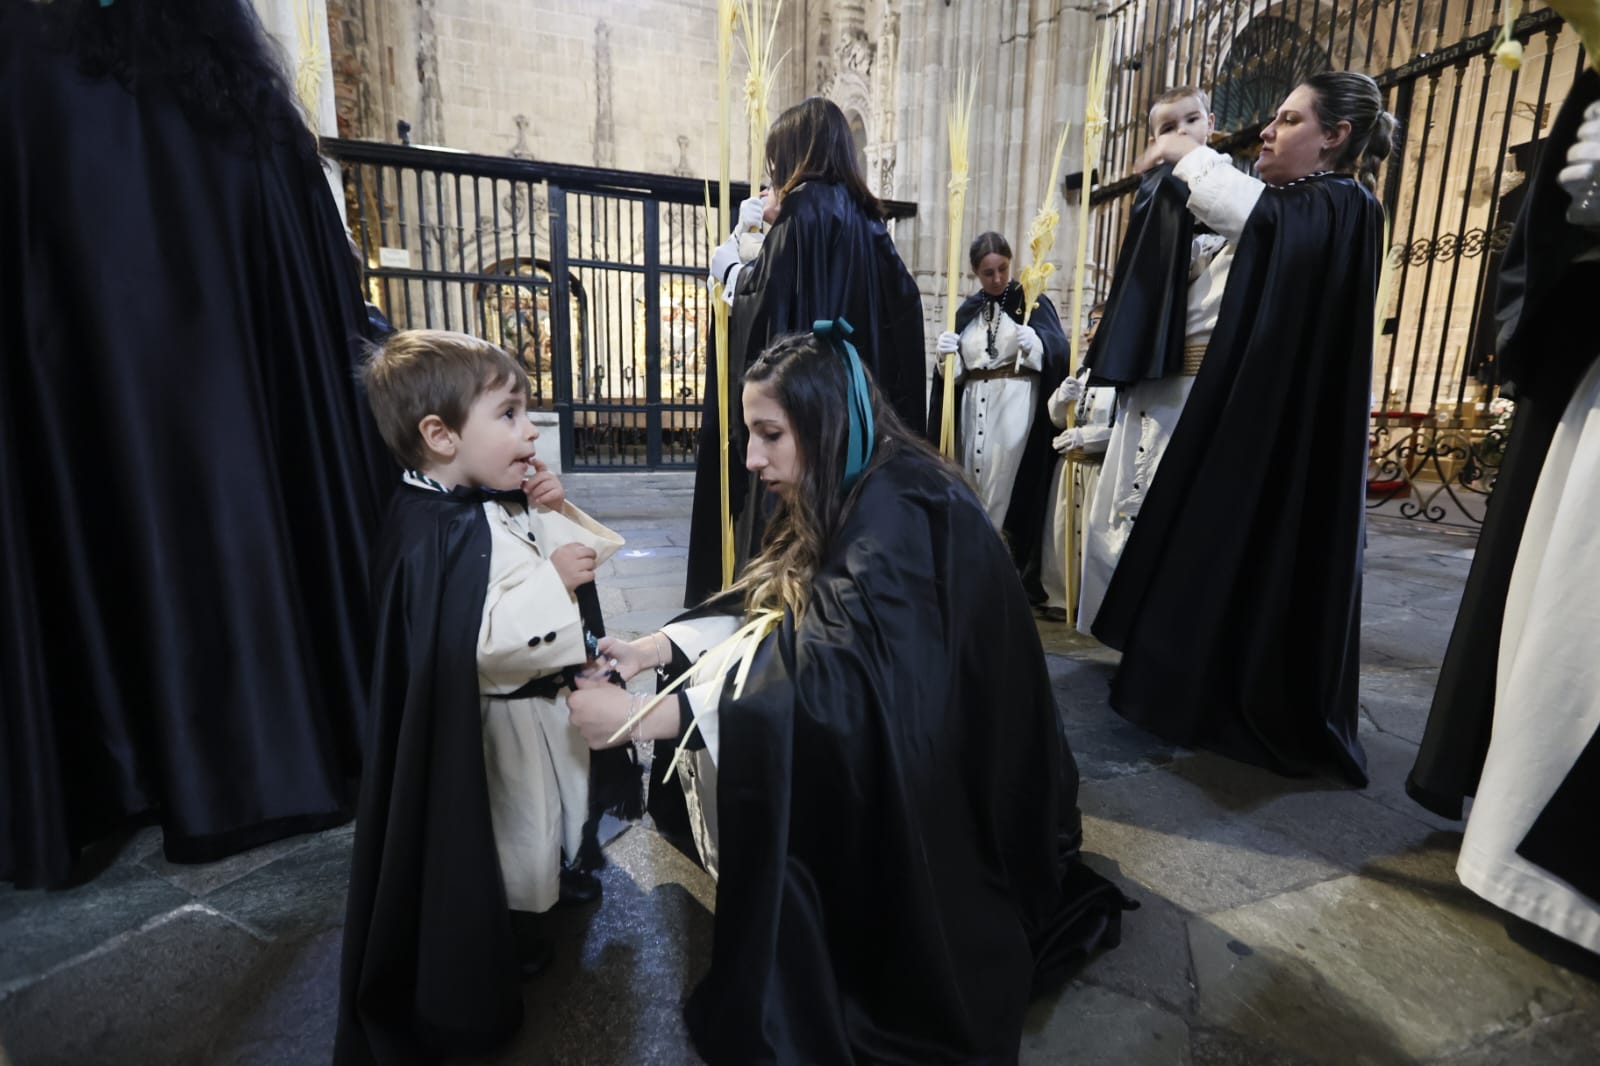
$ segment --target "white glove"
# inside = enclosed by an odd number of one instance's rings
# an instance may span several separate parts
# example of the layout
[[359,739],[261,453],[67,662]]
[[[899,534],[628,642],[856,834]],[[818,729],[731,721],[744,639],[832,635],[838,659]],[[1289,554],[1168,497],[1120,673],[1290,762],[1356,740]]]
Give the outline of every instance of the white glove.
[[737,232],[760,231],[763,225],[763,215],[765,207],[765,201],[758,195],[746,199],[741,203],[738,215]]
[[1083,395],[1083,384],[1077,377],[1067,376],[1061,383],[1055,392],[1055,402],[1064,405],[1074,403]]
[[960,344],[960,335],[954,332],[946,331],[940,333],[937,339],[936,348],[940,354],[948,354],[958,352]]
[[1041,339],[1035,330],[1029,325],[1023,324],[1018,326],[1017,331],[1019,349],[1027,356],[1036,356],[1042,353],[1043,348]]
[[1568,221],[1578,225],[1600,227],[1600,100],[1588,105],[1584,115],[1585,120],[1578,130],[1576,139],[1568,152],[1565,165],[1556,178],[1558,182],[1572,198],[1572,203],[1567,212]]
[[1078,427],[1073,427],[1064,430],[1052,439],[1052,446],[1056,452],[1063,454],[1071,450],[1081,447],[1082,443],[1082,429]]
[[731,289],[733,284],[733,275],[741,263],[737,239],[731,236],[712,253],[709,275],[713,281],[722,283],[726,289]]

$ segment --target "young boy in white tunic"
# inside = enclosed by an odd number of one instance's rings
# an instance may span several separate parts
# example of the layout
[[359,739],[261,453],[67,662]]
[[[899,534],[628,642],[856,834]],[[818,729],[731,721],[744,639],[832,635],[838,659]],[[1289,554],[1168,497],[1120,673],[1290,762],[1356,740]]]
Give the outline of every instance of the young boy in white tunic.
[[[1119,388],[1115,424],[1107,444],[1101,475],[1090,506],[1084,538],[1084,572],[1105,575],[1097,584],[1101,593],[1115,567],[1181,415],[1216,322],[1234,252],[1234,242],[1218,232],[1195,233],[1190,247],[1182,371]],[[1216,126],[1206,92],[1184,85],[1160,94],[1150,112],[1150,142],[1165,133],[1179,133],[1204,146]],[[1238,187],[1221,183],[1220,192],[1239,201],[1231,206],[1242,227],[1259,196],[1259,183]],[[1079,604],[1078,628],[1087,634],[1099,609],[1099,596],[1085,596]],[[1206,149],[1193,155],[1213,161],[1218,155]]]
[[[585,903],[599,898],[599,880],[563,865],[576,863],[589,814],[590,750],[569,721],[565,698],[574,669],[594,664],[595,641],[579,603],[598,566],[623,545],[623,539],[566,501],[560,479],[535,457],[536,429],[527,411],[528,382],[524,372],[502,349],[475,337],[439,331],[407,331],[394,335],[368,362],[362,376],[384,441],[406,469],[385,533],[385,542],[398,539],[398,562],[386,569],[382,551],[373,577],[381,605],[394,601],[381,590],[396,584],[424,603],[479,602],[476,583],[483,581],[480,617],[459,619],[443,607],[431,647],[413,637],[409,655],[436,655],[429,693],[407,692],[405,714],[437,692],[455,693],[472,680],[456,677],[444,662],[475,662],[482,749],[494,846],[509,908],[514,912],[544,912],[563,899]],[[380,609],[379,638],[395,625],[416,631],[415,604]],[[463,779],[428,782],[430,788],[478,789],[475,768],[453,767]],[[397,583],[394,569],[427,572]],[[397,765],[409,756],[402,734]],[[373,709],[379,720],[393,709],[380,705]],[[455,710],[453,706],[429,708],[436,715]],[[451,589],[474,585],[452,600]],[[387,702],[375,684],[374,703]]]

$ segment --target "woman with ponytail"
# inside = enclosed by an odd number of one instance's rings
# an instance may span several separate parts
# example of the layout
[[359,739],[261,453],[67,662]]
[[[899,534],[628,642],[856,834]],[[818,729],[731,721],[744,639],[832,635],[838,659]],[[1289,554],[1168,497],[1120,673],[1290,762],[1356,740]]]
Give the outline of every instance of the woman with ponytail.
[[1374,80],[1356,72],[1324,72],[1295,87],[1263,130],[1256,177],[1237,170],[1227,157],[1180,134],[1162,134],[1151,147],[1149,164],[1173,163],[1172,176],[1186,186],[1188,212],[1236,247],[1212,331],[1189,398],[1092,627],[1096,637],[1123,652],[1111,701],[1120,714],[1173,742],[1205,747],[1291,775],[1334,769],[1356,785],[1366,784],[1365,756],[1357,734],[1357,675],[1364,498],[1375,310],[1383,241],[1383,212],[1376,197],[1378,168],[1393,148],[1397,127]]
[[[980,502],[959,474],[902,423],[864,370],[842,319],[772,343],[745,372],[741,408],[748,432],[746,464],[777,500],[761,548],[732,589],[637,642],[602,641],[624,678],[655,667],[688,675],[681,695],[635,712],[626,691],[582,681],[570,701],[573,722],[597,748],[624,740],[687,737],[682,755],[693,756],[697,845],[719,881],[711,968],[685,1009],[697,1050],[711,1064],[1015,1062],[1027,1002],[1119,936],[1123,896],[1079,861],[1078,774],[1059,720],[1037,631],[1013,563]],[[727,656],[718,642],[741,625],[749,636],[742,654]]]

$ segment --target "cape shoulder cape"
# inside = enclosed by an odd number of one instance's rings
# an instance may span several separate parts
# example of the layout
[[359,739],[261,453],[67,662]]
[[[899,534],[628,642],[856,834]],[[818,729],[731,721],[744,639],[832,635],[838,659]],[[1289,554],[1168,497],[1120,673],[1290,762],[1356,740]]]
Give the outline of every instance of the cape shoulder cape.
[[1144,177],[1136,193],[1102,319],[1083,362],[1091,369],[1090,386],[1127,386],[1181,372],[1186,330],[1188,267],[1195,220],[1187,209],[1188,186],[1172,176],[1171,165],[1155,168]]

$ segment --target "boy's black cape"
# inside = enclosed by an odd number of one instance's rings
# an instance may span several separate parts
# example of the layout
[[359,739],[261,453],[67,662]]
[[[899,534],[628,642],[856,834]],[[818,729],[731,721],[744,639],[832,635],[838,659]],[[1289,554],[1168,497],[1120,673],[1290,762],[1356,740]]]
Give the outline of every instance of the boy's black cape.
[[[347,907],[335,1062],[345,1064],[430,1062],[445,1055],[484,1052],[509,1038],[523,1018],[520,978],[491,821],[481,725],[476,649],[488,579],[490,534],[481,491],[440,492],[404,485],[396,490],[374,564],[374,613],[377,623],[365,765]],[[614,771],[639,783],[629,747],[593,753],[591,796],[616,795],[603,781]]]
[[726,690],[721,707],[718,798],[720,876],[711,969],[686,1007],[690,1032],[701,1055],[711,1064],[1015,1062],[1029,996],[1060,981],[1095,950],[1117,944],[1125,899],[1079,860],[1078,774],[1060,722],[1034,620],[1010,560],[977,499],[933,458],[902,454],[869,471],[817,574],[804,618],[788,617],[760,648],[741,698]]
[[1173,176],[1171,165],[1154,168],[1143,178],[1134,199],[1104,313],[1083,362],[1091,369],[1090,386],[1128,386],[1181,373],[1186,329],[1188,272],[1195,222],[1187,209],[1188,187]]
[[[1052,301],[1041,294],[1028,322],[1036,331],[1043,345],[1042,366],[1032,421],[1002,527],[1031,602],[1042,603],[1047,596],[1040,581],[1041,548],[1050,478],[1054,476],[1056,458],[1051,442],[1056,432],[1048,413],[1048,399],[1070,371],[1071,346]],[[937,440],[943,409],[942,375],[936,374],[932,384],[926,430],[930,440]],[[956,311],[955,332],[962,333],[990,298],[980,291],[967,297]],[[1019,282],[1012,281],[998,299],[1002,309],[1019,325],[1023,322],[1023,290]],[[964,391],[959,385],[955,393],[955,424],[959,430]]]
[[[1214,745],[1236,756],[1291,774],[1328,766],[1365,785],[1365,757],[1357,735],[1357,668],[1373,322],[1383,225],[1379,203],[1352,177],[1327,175],[1264,191],[1237,245],[1219,315],[1198,376],[1092,626],[1095,636],[1124,653],[1113,685],[1112,704],[1126,718],[1176,743]],[[1187,260],[1187,247],[1168,251]]]

